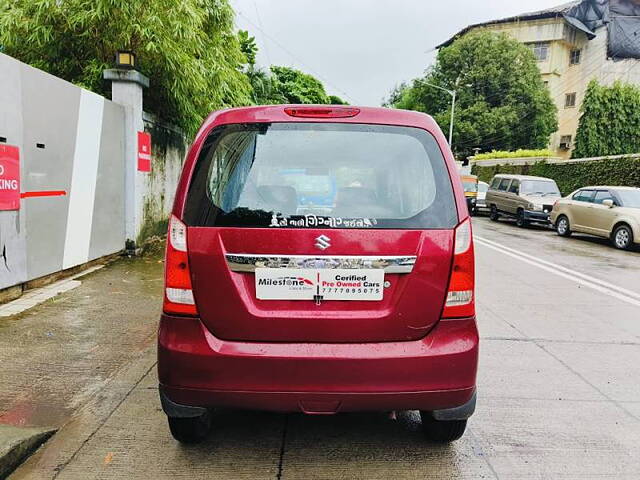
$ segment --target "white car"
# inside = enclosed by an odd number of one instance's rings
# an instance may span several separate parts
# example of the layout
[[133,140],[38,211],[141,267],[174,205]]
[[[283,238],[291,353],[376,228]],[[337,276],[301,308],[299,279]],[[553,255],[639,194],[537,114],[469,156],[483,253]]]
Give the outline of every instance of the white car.
[[489,188],[489,184],[485,182],[479,181],[478,184],[478,191],[476,205],[473,213],[476,214],[480,212],[488,212],[489,209],[486,203],[486,198],[487,192]]

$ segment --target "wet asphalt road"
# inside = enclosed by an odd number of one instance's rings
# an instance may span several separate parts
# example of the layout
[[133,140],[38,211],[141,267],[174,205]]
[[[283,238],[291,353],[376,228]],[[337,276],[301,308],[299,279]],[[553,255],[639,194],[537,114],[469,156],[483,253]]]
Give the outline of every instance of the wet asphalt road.
[[[214,431],[203,445],[185,448],[173,441],[160,408],[156,387],[154,346],[155,320],[159,310],[161,265],[153,261],[120,262],[88,277],[81,287],[16,319],[0,320],[0,341],[3,365],[13,365],[0,373],[0,422],[65,426],[12,476],[11,480],[36,479],[223,479],[232,478],[333,479],[437,479],[455,478],[548,479],[640,479],[640,252],[616,252],[603,241],[587,238],[563,239],[540,227],[522,230],[507,222],[495,224],[481,218],[474,220],[478,269],[478,317],[482,339],[478,410],[462,440],[448,447],[424,442],[415,412],[401,413],[395,422],[383,414],[354,414],[323,417],[230,411],[217,414]],[[30,337],[21,347],[10,338]]]

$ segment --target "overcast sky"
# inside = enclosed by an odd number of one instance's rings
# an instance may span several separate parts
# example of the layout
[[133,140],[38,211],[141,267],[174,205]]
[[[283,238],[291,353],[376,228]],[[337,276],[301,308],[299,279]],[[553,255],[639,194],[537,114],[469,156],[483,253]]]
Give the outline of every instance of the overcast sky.
[[236,23],[239,28],[248,30],[255,36],[260,49],[258,62],[261,66],[284,65],[298,68],[314,75],[323,81],[329,93],[339,95],[353,104],[378,106],[397,83],[420,76],[434,58],[433,48],[469,24],[547,8],[563,3],[567,0],[341,0],[230,0],[236,12]]

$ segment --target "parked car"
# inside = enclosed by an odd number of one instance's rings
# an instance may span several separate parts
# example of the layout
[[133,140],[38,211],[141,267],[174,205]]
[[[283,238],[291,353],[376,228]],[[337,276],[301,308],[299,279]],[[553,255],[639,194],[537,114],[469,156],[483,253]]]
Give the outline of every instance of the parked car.
[[[471,224],[454,158],[438,125],[427,115],[391,109],[326,106],[270,106],[233,109],[214,113],[204,122],[187,155],[170,220],[166,258],[164,301],[159,330],[158,367],[160,397],[173,437],[182,442],[202,441],[211,427],[210,408],[227,407],[320,415],[357,411],[420,410],[425,434],[431,440],[447,442],[460,438],[475,408],[478,335],[475,318],[474,253]],[[303,203],[295,187],[317,184],[318,165],[336,184],[335,204],[323,201],[316,213],[311,203]],[[282,177],[282,171],[297,171],[295,184]]]
[[630,249],[635,245],[640,244],[640,188],[596,186],[583,188],[556,202],[551,215],[551,220],[555,226],[558,235],[568,237],[574,232],[584,233],[610,239],[613,245],[619,249]]
[[467,203],[468,210],[472,214],[474,214],[476,210],[476,205],[478,193],[478,177],[470,175],[465,175],[460,177],[463,184],[464,192]]
[[490,220],[497,221],[501,216],[514,217],[519,227],[527,227],[531,222],[549,224],[549,216],[557,199],[561,198],[560,192],[554,180],[541,177],[517,175],[504,175],[500,174],[493,178],[486,196],[486,202],[490,209]]
[[489,184],[485,182],[479,181],[478,184],[478,191],[474,214],[482,212],[486,212],[490,210],[489,209],[486,202],[486,198],[489,187]]

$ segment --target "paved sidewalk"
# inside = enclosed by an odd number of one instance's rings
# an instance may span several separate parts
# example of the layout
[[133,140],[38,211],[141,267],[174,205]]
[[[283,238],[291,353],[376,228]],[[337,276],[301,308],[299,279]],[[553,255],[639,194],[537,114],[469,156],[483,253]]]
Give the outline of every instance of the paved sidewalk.
[[74,286],[72,290],[16,315],[0,318],[0,424],[18,426],[58,428],[68,421],[72,413],[103,388],[119,369],[135,360],[155,342],[156,327],[161,306],[162,264],[155,258],[140,259],[119,259],[108,267],[80,278],[81,285],[74,284],[79,280],[64,280],[64,288]]

